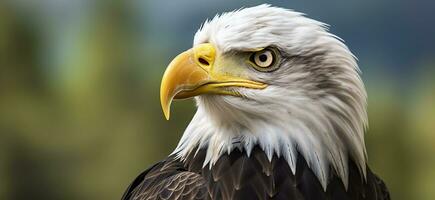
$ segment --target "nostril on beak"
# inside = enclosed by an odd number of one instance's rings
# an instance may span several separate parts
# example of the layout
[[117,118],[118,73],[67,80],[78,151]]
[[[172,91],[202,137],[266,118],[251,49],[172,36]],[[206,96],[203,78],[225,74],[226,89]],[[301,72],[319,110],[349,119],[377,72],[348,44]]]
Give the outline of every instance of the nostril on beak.
[[198,60],[200,64],[201,63],[203,65],[208,66],[211,64],[205,59],[200,57]]

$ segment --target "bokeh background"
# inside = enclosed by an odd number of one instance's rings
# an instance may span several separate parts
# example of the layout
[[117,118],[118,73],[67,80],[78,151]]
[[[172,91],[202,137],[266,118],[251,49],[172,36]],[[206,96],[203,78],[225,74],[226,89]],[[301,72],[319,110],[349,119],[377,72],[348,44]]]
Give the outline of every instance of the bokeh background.
[[[167,64],[181,51],[191,47],[193,35],[205,19],[213,17],[216,13],[261,4],[265,1],[229,0],[179,0],[132,1],[78,0],[42,0],[38,1],[22,0],[1,0],[0,5],[0,199],[119,199],[130,182],[145,168],[168,155],[175,146],[195,110],[192,101],[175,102],[170,122],[165,120],[160,108],[159,97],[160,79]],[[358,1],[272,0],[266,2],[306,13],[311,17],[331,25],[331,31],[342,38],[358,58],[369,95],[369,108],[370,125],[366,138],[370,165],[387,183],[394,199],[435,199],[435,70],[435,1],[426,0],[370,0]]]

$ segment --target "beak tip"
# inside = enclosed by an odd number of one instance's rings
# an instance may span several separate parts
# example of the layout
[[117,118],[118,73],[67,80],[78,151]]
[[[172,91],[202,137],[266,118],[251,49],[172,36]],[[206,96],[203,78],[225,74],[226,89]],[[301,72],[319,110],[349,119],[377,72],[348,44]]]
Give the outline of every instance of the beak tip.
[[164,112],[165,119],[168,121],[169,121],[170,117],[169,113]]
[[166,120],[169,120],[170,116],[170,104],[162,104],[162,110]]
[[172,99],[173,98],[168,98],[168,92],[161,92],[164,91],[168,91],[164,89],[166,88],[162,86],[161,91],[160,97],[161,107],[166,120],[169,120],[170,116],[170,107]]

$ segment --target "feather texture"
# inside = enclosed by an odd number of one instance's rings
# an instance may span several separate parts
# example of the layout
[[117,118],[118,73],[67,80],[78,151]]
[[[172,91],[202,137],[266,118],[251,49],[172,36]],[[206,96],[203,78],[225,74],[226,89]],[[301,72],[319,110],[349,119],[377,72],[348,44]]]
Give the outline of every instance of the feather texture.
[[358,168],[353,161],[349,161],[349,184],[347,190],[337,174],[331,172],[331,179],[325,191],[313,171],[302,156],[298,156],[296,175],[293,174],[286,160],[275,155],[269,160],[266,153],[257,145],[249,157],[242,151],[235,149],[228,155],[223,155],[211,168],[202,166],[206,153],[205,149],[199,149],[196,155],[192,154],[183,162],[175,157],[171,156],[147,170],[134,181],[124,195],[123,200],[133,200],[145,199],[149,200],[160,199],[178,199],[182,200],[199,199],[221,199],[225,200],[236,199],[255,199],[316,200],[323,199],[346,200],[389,200],[389,194],[383,182],[367,168],[367,180],[361,176]]

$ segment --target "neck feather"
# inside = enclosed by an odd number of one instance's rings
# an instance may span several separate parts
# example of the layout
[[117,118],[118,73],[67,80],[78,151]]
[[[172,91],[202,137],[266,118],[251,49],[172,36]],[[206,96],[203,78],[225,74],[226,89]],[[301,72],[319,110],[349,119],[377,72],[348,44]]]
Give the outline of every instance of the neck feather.
[[[348,183],[348,167],[349,159],[353,160],[359,168],[361,173],[365,178],[366,170],[366,155],[363,137],[359,137],[363,131],[363,125],[359,128],[353,128],[357,125],[348,124],[346,120],[338,116],[334,117],[327,109],[322,110],[317,107],[310,108],[305,106],[304,110],[299,113],[294,109],[290,112],[277,110],[271,107],[268,113],[261,113],[262,115],[279,116],[279,118],[263,118],[251,113],[244,113],[233,108],[247,109],[242,106],[249,106],[246,102],[238,105],[228,105],[228,101],[234,103],[234,97],[222,97],[218,100],[208,101],[209,97],[198,100],[198,109],[189,125],[186,129],[177,147],[174,152],[179,158],[184,159],[195,150],[206,149],[206,155],[203,165],[212,167],[223,154],[228,154],[236,148],[243,150],[248,156],[257,144],[266,154],[270,161],[274,155],[279,157],[283,156],[287,162],[294,175],[296,171],[296,164],[298,153],[307,161],[308,165],[316,175],[325,190],[329,179],[329,170],[334,170],[342,180],[347,189]],[[239,123],[227,123],[230,121]]]

